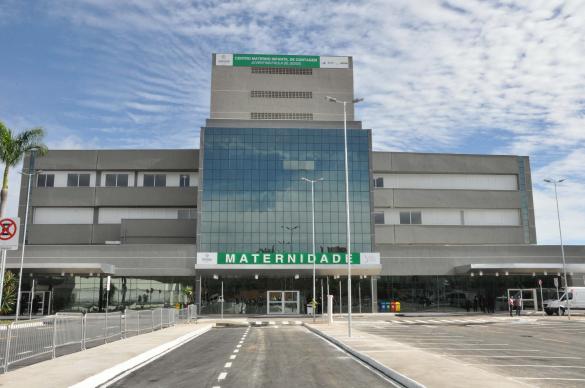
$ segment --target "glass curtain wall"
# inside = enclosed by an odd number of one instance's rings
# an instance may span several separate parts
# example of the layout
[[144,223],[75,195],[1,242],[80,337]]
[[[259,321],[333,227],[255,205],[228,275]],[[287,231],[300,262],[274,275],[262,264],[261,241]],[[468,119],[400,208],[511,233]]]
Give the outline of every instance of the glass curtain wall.
[[[346,245],[344,154],[343,130],[335,129],[203,128],[203,177],[200,221],[199,252],[312,252],[311,205],[310,184],[300,178],[325,179],[315,185],[315,218],[316,250],[324,252],[342,251]],[[350,198],[352,229],[352,251],[357,252],[371,252],[369,153],[370,143],[368,130],[348,130],[350,178]]]

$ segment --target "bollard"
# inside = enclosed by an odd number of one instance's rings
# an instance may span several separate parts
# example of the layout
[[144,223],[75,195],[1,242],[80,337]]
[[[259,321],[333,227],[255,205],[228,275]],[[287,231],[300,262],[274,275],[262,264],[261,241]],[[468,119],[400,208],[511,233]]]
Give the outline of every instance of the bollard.
[[327,295],[327,310],[328,320],[328,324],[332,324],[333,322],[333,295]]

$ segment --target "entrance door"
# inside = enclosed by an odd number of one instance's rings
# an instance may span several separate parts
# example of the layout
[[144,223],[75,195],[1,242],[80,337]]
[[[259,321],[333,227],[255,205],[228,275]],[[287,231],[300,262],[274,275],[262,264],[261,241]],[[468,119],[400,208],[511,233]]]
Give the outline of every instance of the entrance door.
[[267,314],[299,314],[300,308],[300,295],[299,291],[267,291]]
[[538,312],[538,307],[537,294],[536,289],[508,289],[507,291],[508,297],[508,301],[512,295],[512,297],[520,299],[520,304],[521,310],[532,309],[536,312]]

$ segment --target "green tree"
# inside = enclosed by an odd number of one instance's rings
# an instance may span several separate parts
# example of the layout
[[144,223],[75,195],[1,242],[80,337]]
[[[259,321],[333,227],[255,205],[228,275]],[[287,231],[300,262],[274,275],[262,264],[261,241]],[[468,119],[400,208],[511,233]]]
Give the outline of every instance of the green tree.
[[44,135],[44,130],[39,127],[25,130],[16,134],[2,122],[0,120],[0,161],[4,163],[4,167],[2,189],[0,195],[0,217],[3,217],[6,209],[8,194],[8,177],[10,168],[18,164],[26,153],[36,149],[39,155],[44,155],[47,151],[47,147],[42,142]]
[[6,271],[4,277],[4,284],[3,291],[2,304],[0,307],[0,314],[9,314],[13,312],[16,302],[17,284],[17,280],[13,272],[9,271]]
[[189,304],[193,304],[194,299],[194,295],[193,288],[189,286],[188,286],[184,288],[183,288],[182,292],[185,297],[186,297],[188,305]]

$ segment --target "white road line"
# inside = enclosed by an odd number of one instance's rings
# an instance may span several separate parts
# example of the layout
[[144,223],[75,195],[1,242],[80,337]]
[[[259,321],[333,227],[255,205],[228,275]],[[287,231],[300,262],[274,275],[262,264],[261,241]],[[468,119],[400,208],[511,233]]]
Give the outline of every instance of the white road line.
[[263,323],[260,321],[255,321],[256,326],[257,325],[261,325]]
[[299,325],[303,324],[302,323],[302,321],[294,321],[294,324]]
[[222,388],[219,386],[214,386],[211,388]]
[[223,366],[226,368],[231,368],[232,364],[232,362],[228,362]]
[[270,325],[274,325],[277,323],[274,321],[269,321],[268,324]]
[[241,346],[243,345],[239,344],[235,347],[237,348],[241,348]]
[[585,381],[585,378],[565,378],[545,377],[511,377],[515,379],[528,380],[546,380],[565,381]]
[[512,365],[508,364],[495,364],[477,363],[473,363],[471,364],[466,364],[464,365],[471,366],[483,366],[506,367],[525,367],[548,368],[558,368],[581,369],[585,369],[585,366],[558,365],[545,365],[541,364],[537,365],[521,364]]
[[230,360],[234,360],[237,356],[235,355],[230,355]]
[[290,323],[287,321],[283,321],[282,323],[283,325],[287,325]]
[[239,353],[239,349],[236,349],[232,352],[235,353]]
[[218,376],[218,380],[224,380],[226,378],[227,374],[227,372],[223,372]]
[[541,356],[519,355],[481,355],[459,354],[441,354],[439,355],[450,356],[472,357],[475,358],[521,358],[544,359],[582,359],[581,357],[563,356]]

